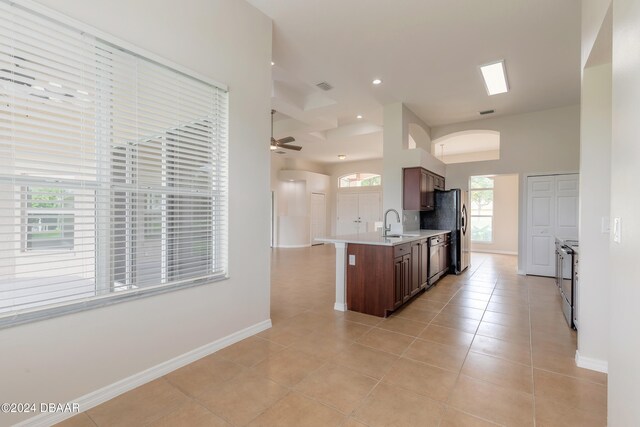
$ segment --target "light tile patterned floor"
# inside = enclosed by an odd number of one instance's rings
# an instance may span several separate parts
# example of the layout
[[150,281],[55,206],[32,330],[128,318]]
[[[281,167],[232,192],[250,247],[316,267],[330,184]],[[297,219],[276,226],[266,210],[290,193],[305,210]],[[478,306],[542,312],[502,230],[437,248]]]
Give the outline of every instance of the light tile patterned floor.
[[561,312],[559,295],[551,279],[517,276],[514,256],[472,254],[472,268],[461,276],[448,276],[387,320],[352,312],[334,312],[334,248],[328,245],[302,249],[278,249],[272,253],[272,328],[68,420],[63,426],[320,426],[420,426],[606,426],[607,376],[575,367],[576,334],[567,327]]

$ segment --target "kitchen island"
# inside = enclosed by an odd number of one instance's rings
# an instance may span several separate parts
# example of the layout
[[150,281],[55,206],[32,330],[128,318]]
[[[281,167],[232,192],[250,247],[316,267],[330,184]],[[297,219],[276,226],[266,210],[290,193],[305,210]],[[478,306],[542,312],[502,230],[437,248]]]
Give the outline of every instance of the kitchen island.
[[341,311],[350,310],[385,317],[410,299],[419,292],[431,286],[442,276],[448,272],[450,266],[449,255],[449,230],[419,230],[405,233],[396,237],[382,236],[380,232],[373,232],[316,239],[317,241],[334,244],[336,248],[336,301],[333,309]]

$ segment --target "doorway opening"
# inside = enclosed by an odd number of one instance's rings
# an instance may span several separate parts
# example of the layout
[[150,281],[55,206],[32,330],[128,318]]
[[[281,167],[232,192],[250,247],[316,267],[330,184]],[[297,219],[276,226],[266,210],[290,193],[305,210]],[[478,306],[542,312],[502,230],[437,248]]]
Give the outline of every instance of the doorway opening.
[[491,175],[471,176],[469,180],[471,247],[471,252],[482,252],[509,255],[518,255],[519,217],[519,174],[492,174]]

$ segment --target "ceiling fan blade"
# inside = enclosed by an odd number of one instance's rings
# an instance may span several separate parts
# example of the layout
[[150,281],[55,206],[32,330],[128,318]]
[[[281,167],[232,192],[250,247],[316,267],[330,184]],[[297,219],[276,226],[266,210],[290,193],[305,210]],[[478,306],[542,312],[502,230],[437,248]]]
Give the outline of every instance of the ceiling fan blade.
[[278,147],[281,148],[288,149],[292,150],[299,151],[303,148],[300,146],[285,144],[278,144]]
[[287,144],[295,141],[295,138],[290,136],[289,137],[285,137],[276,141],[278,142],[276,143],[281,144]]

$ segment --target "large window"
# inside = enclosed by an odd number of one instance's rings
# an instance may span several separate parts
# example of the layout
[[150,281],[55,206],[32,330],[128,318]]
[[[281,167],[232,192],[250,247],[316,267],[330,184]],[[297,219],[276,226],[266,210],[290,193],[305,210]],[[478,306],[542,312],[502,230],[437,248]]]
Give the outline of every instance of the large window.
[[493,231],[494,183],[493,177],[485,176],[475,176],[470,178],[471,217],[471,239],[474,242],[487,243],[492,243]]
[[227,277],[227,93],[224,87],[187,74],[79,30],[0,0],[0,327],[59,312],[67,312],[185,286],[191,286]]
[[377,174],[365,173],[354,173],[340,177],[339,182],[339,187],[342,188],[360,187],[381,186],[381,176]]

